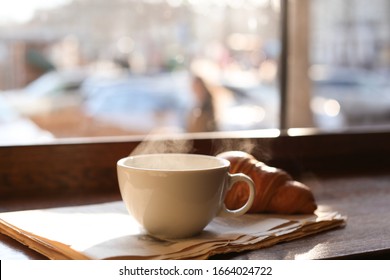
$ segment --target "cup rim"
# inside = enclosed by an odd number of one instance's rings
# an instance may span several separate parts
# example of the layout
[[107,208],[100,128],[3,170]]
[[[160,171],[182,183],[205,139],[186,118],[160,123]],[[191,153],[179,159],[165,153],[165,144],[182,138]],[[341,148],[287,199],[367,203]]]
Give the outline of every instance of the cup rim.
[[[192,172],[208,170],[214,170],[226,168],[230,168],[230,162],[226,159],[210,155],[199,154],[183,153],[152,153],[150,154],[144,154],[132,155],[122,158],[117,161],[117,166],[122,167],[128,169],[143,171],[151,171],[156,172],[160,171],[165,172]],[[217,166],[212,167],[196,168],[171,169],[165,168],[155,168],[139,167],[128,165],[125,162],[130,159],[136,158],[159,157],[178,157],[182,156],[189,157],[200,158],[211,159],[222,164]]]

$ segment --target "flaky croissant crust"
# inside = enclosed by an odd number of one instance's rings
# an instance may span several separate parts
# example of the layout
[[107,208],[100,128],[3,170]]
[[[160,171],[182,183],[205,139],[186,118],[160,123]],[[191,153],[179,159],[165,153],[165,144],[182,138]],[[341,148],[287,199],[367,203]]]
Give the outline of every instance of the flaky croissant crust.
[[[255,198],[253,204],[248,213],[264,213],[287,214],[311,214],[316,210],[317,206],[312,192],[306,185],[294,180],[288,173],[283,170],[269,166],[264,163],[259,161],[251,155],[247,153],[239,151],[227,151],[216,156],[229,160],[231,164],[230,169],[230,173],[243,173],[247,175],[254,181],[256,192]],[[225,200],[226,206],[230,209],[236,209],[244,205],[247,200],[250,192],[245,184],[240,182],[235,184],[227,194]]]

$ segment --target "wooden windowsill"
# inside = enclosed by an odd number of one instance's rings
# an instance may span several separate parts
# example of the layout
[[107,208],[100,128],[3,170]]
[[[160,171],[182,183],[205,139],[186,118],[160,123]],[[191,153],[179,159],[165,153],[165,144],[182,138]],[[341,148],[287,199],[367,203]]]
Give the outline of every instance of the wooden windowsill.
[[[213,259],[333,259],[388,259],[390,255],[390,237],[387,233],[390,226],[388,215],[390,211],[390,175],[382,173],[369,173],[352,176],[323,176],[318,177],[314,174],[309,174],[302,181],[311,186],[317,201],[322,209],[337,211],[348,218],[346,226],[300,239],[272,246],[264,249],[232,254],[214,256]],[[112,201],[121,199],[118,192],[111,193],[57,198],[49,197],[37,197],[27,200],[12,200],[2,205],[2,211],[10,211],[18,209],[31,209],[95,203]],[[0,259],[46,259],[46,257],[39,254],[6,236],[0,235]]]

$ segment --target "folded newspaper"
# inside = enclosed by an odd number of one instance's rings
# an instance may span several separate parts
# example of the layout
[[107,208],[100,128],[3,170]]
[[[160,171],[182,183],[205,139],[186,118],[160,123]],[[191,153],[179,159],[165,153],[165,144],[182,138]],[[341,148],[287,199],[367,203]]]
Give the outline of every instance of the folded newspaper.
[[205,229],[201,234],[192,238],[177,240],[158,240],[146,234],[138,224],[128,213],[122,201],[82,206],[67,207],[0,213],[0,232],[11,237],[51,259],[196,259],[206,259],[213,255],[224,253],[258,249],[271,246],[277,243],[299,238],[344,225],[347,219],[336,212],[317,212],[313,215],[288,215],[248,214],[234,218],[215,218]]

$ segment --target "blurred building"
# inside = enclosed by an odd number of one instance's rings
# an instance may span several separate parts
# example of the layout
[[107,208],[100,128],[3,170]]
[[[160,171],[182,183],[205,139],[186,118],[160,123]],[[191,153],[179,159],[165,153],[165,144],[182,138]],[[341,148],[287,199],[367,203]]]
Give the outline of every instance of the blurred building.
[[[135,72],[171,70],[178,67],[187,67],[193,58],[201,56],[218,60],[222,65],[227,62],[229,57],[249,67],[258,65],[265,56],[275,58],[278,46],[274,44],[278,39],[279,24],[270,24],[278,22],[279,12],[273,5],[274,1],[244,1],[235,3],[228,1],[215,2],[193,1],[170,1],[74,0],[55,9],[37,11],[33,19],[27,23],[17,27],[4,27],[0,32],[0,42],[4,42],[4,36],[12,28],[14,34],[21,30],[21,37],[9,39],[6,47],[8,52],[19,52],[18,63],[23,60],[23,51],[16,50],[9,45],[19,45],[31,39],[44,45],[45,53],[52,63],[60,68],[89,63],[99,60],[114,60],[122,65],[129,67]],[[19,82],[1,86],[1,88],[24,84],[30,79],[23,79]],[[7,70],[15,65],[15,61],[3,63],[0,56],[0,62]],[[20,73],[19,65],[12,73]]]
[[0,88],[1,90],[24,87],[25,85],[34,80],[47,71],[54,69],[54,66],[47,57],[45,53],[47,48],[51,45],[51,42],[33,38],[21,38],[9,37],[5,38],[4,35],[0,40]]
[[311,15],[312,29],[311,33],[312,39],[312,62],[319,64],[328,64],[345,67],[354,67],[372,69],[390,65],[390,1],[386,0],[373,0],[369,1],[361,0],[314,0],[312,3]]

